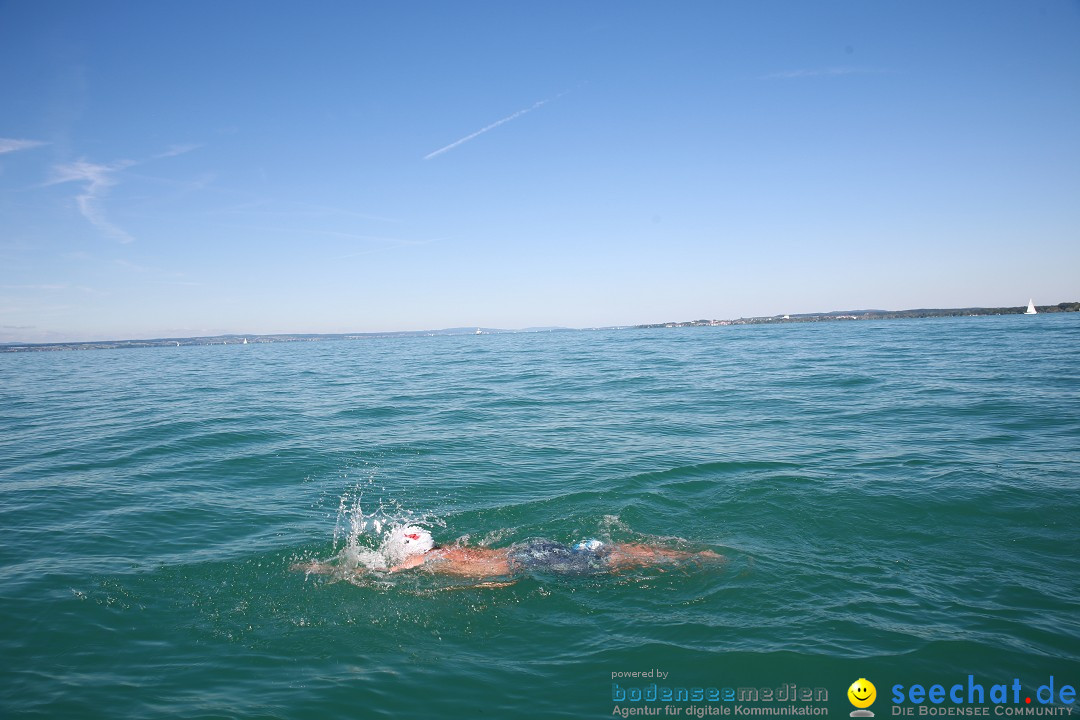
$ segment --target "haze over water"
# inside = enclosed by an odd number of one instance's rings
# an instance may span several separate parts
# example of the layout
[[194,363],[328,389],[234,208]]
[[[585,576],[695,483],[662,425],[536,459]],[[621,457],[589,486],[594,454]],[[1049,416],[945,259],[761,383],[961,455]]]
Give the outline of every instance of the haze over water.
[[[238,717],[339,718],[611,717],[613,672],[662,669],[673,686],[826,687],[830,716],[847,716],[847,686],[862,676],[877,684],[877,716],[887,716],[892,684],[1020,681],[1031,694],[1052,675],[1058,683],[1080,684],[1078,469],[1080,438],[1080,314],[632,331],[574,332],[0,355],[0,701],[3,717]],[[505,545],[531,537],[646,541],[721,552],[728,562],[584,577],[530,574],[503,588],[415,573],[337,582],[289,571],[290,564],[377,544],[373,527],[407,520],[427,525],[440,542]]]

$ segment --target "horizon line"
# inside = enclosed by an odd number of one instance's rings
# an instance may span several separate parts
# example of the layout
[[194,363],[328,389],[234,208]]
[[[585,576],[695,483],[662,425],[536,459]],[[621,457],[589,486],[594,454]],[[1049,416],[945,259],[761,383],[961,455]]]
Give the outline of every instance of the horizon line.
[[[293,337],[338,339],[357,338],[448,336],[469,335],[473,327],[477,328],[473,334],[504,334],[566,331],[571,332],[628,329],[652,329],[666,327],[687,326],[700,323],[713,323],[726,325],[779,319],[842,316],[856,317],[874,314],[897,314],[922,312],[941,313],[973,311],[1022,310],[1026,305],[992,307],[976,306],[949,308],[913,308],[898,310],[871,309],[748,316],[736,318],[682,321],[577,327],[561,326],[533,326],[522,328],[496,328],[471,325],[465,325],[436,329],[414,330],[354,331],[325,333],[311,332],[291,332],[257,333],[231,332],[212,335],[177,336],[162,336],[146,338],[80,340],[35,342],[29,341],[0,341],[0,348],[9,351],[13,347],[37,348],[105,344],[113,345],[188,341],[237,339],[246,342],[251,338],[282,338]],[[1080,306],[1080,301],[1067,301],[1054,304],[1034,306],[1038,308],[1056,308],[1069,305]],[[1063,312],[1075,312],[1080,310],[1063,310]]]

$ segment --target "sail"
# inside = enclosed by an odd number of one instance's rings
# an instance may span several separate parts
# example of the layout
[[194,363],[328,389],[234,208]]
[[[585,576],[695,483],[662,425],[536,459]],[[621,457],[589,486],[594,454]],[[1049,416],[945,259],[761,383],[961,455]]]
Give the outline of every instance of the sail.
[[1037,314],[1037,311],[1033,303],[1033,299],[1029,299],[1029,303],[1025,314]]

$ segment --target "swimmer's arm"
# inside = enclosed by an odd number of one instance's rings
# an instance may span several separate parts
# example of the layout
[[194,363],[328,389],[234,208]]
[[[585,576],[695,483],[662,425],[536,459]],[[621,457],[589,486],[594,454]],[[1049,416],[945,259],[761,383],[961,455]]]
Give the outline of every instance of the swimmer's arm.
[[426,554],[424,555],[415,555],[408,557],[401,563],[390,568],[388,571],[392,573],[417,567],[425,563],[428,558]]
[[342,576],[350,572],[357,575],[372,572],[369,568],[362,566],[346,570],[340,566],[329,563],[324,563],[317,561],[312,561],[305,563],[296,563],[290,566],[290,570],[296,572],[303,572],[307,575],[337,575]]
[[[290,566],[290,571],[303,572],[307,575],[331,575],[344,572],[340,566],[329,563],[325,563],[317,561],[312,561],[304,563],[296,563]],[[406,558],[403,562],[388,569],[387,572],[393,573],[417,567],[425,563],[429,558],[423,554]],[[356,574],[364,574],[374,571],[362,565],[350,570]]]
[[288,568],[294,572],[303,572],[307,575],[318,575],[333,574],[337,568],[329,563],[322,563],[318,561],[312,561],[305,563],[295,563]]
[[432,573],[462,577],[485,578],[497,578],[509,576],[512,572],[507,559],[507,551],[503,549],[471,548],[454,547],[443,549],[436,549],[423,555],[411,556],[388,570],[393,573],[423,566]]

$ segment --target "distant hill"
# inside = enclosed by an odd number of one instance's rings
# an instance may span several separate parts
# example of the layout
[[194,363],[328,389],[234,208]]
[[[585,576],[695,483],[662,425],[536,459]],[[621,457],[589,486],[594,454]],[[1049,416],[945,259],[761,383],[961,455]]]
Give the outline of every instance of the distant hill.
[[[635,328],[655,328],[787,323],[853,320],[888,319],[1023,314],[1026,310],[1026,305],[1017,307],[933,309],[917,309],[896,311],[876,310],[833,311],[825,313],[814,313],[741,318],[733,320],[699,320],[641,325]],[[1067,302],[1045,306],[1036,306],[1037,313],[1080,312],[1080,302]]]
[[516,330],[470,327],[463,327],[421,331],[402,331],[358,333],[312,334],[232,334],[212,336],[163,338],[136,340],[116,340],[60,343],[0,343],[0,352],[37,352],[71,350],[120,349],[155,347],[171,347],[292,342],[334,341],[385,338],[506,334],[521,332],[545,332],[569,330],[568,328],[534,328]]
[[[98,341],[61,343],[0,343],[0,352],[41,352],[71,350],[117,349],[219,345],[224,344],[247,344],[355,340],[384,338],[507,334],[511,333],[576,332],[580,330],[557,326],[511,330],[470,326],[437,330],[360,333],[320,334],[235,334],[201,337]],[[1027,306],[1003,308],[920,309],[896,311],[873,310],[833,311],[825,313],[743,318],[732,320],[699,320],[641,325],[595,328],[589,330],[645,329],[658,328],[813,322],[851,320],[1023,314]],[[1036,306],[1038,313],[1080,312],[1080,301],[1047,306]]]

